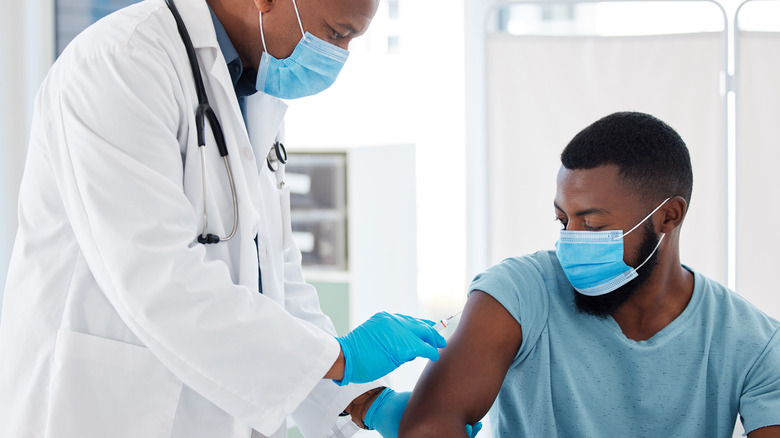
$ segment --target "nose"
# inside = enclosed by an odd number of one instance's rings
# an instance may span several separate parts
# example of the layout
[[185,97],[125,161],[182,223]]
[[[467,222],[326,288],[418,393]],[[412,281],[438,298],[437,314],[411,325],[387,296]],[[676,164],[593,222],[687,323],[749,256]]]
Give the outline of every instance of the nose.
[[570,218],[566,225],[564,229],[570,231],[586,231],[583,220],[579,220],[573,219]]

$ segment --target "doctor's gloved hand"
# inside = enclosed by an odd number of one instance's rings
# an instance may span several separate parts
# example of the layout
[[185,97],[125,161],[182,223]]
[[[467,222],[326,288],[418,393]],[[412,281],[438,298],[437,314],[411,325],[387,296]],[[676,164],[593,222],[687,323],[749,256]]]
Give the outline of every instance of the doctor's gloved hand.
[[397,393],[389,388],[385,388],[382,392],[373,402],[365,414],[363,422],[367,428],[376,430],[381,434],[383,438],[397,438],[399,427],[402,415],[412,393],[408,392]]
[[339,385],[346,385],[350,383],[366,383],[382,377],[394,370],[402,364],[421,356],[436,362],[439,357],[438,348],[443,348],[446,344],[445,339],[431,327],[436,323],[428,320],[419,319],[399,314],[379,312],[345,336],[336,338],[341,346],[345,361],[344,376],[342,380],[333,380]]
[[482,422],[478,422],[473,425],[474,426],[467,424],[466,427],[466,431],[469,437],[470,438],[475,438],[482,427]]
[[[367,428],[376,430],[381,434],[383,438],[397,438],[400,421],[403,413],[411,395],[411,392],[407,392],[397,393],[389,388],[385,388],[382,392],[373,402],[365,414],[363,422]],[[470,438],[474,438],[481,429],[482,425],[480,421],[473,425],[465,425],[467,434]]]

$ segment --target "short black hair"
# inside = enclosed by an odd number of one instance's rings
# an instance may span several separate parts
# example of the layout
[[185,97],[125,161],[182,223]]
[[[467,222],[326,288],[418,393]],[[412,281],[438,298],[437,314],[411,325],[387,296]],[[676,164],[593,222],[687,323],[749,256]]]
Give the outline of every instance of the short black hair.
[[689,206],[693,182],[692,168],[688,149],[681,137],[673,128],[654,116],[638,112],[617,112],[600,119],[578,133],[569,143],[561,154],[562,165],[567,169],[574,170],[591,169],[606,165],[616,165],[619,169],[619,175],[646,201],[652,203],[674,196],[682,196]]

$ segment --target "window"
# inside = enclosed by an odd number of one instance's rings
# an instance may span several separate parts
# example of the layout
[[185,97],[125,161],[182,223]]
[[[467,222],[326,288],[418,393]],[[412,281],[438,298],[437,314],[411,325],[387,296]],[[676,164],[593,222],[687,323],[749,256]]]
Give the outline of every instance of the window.
[[399,18],[399,1],[397,0],[389,0],[388,3],[388,18],[391,20],[398,20]]
[[671,2],[641,2],[603,1],[605,2],[566,4],[545,4],[530,2],[523,4],[516,4],[501,9],[496,12],[494,25],[496,30],[516,35],[600,35],[604,36],[623,35],[648,35],[723,31],[724,27],[723,15],[720,9],[712,3],[679,1]]
[[109,14],[117,10],[137,2],[136,0],[55,0],[55,26],[56,52],[58,57],[67,45],[73,38],[90,25]]

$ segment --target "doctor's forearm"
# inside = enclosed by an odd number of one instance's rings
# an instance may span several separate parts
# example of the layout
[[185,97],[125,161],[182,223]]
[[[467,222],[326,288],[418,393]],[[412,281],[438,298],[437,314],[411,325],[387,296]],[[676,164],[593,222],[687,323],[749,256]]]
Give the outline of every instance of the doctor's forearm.
[[342,380],[344,378],[345,362],[344,352],[341,349],[338,357],[332,366],[327,372],[323,378],[324,379]]

